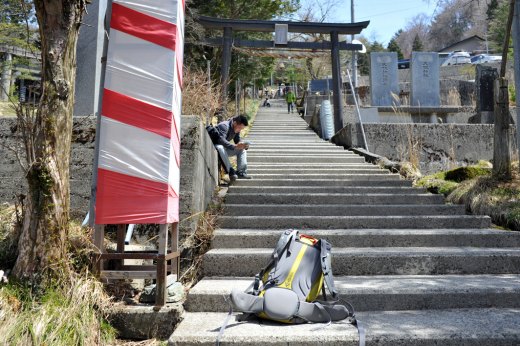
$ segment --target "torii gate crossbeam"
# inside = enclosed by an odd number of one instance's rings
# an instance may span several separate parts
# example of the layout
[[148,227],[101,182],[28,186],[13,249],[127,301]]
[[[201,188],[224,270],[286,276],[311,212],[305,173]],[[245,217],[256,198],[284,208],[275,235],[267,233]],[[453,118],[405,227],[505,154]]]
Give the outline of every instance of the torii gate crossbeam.
[[[348,44],[339,42],[339,34],[343,34],[354,35],[358,34],[369,25],[369,21],[354,23],[323,23],[280,21],[252,20],[218,19],[218,18],[201,16],[196,20],[207,29],[212,29],[223,30],[223,37],[220,39],[213,39],[209,42],[223,46],[221,75],[222,91],[223,98],[227,98],[229,79],[229,72],[231,61],[231,51],[233,44],[233,31],[240,31],[267,32],[275,32],[275,25],[287,25],[288,32],[330,34],[331,41],[320,44],[325,47],[331,50],[332,63],[333,85],[334,118],[335,130],[337,132],[343,128],[343,115],[341,99],[341,81],[339,52],[341,49],[348,50],[360,50],[359,45]],[[296,45],[301,49],[317,49],[314,43],[290,42],[283,45],[275,45],[273,41],[241,41],[242,46],[251,46],[277,48],[288,48],[292,45]]]

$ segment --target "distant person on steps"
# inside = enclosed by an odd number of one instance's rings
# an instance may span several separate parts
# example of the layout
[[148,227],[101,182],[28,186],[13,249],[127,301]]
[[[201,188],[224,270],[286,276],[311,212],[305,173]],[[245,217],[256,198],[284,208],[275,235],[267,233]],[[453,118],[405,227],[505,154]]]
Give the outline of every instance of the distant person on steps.
[[287,104],[288,109],[288,113],[294,112],[294,104],[296,100],[296,97],[294,93],[291,89],[292,88],[288,88],[288,90],[285,96],[285,97]]

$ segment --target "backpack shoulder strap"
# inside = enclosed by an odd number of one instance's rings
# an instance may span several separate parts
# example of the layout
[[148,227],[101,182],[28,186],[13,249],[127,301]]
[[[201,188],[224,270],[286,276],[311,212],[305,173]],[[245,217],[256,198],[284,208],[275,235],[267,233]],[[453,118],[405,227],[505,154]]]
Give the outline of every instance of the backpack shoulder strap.
[[327,241],[323,239],[320,239],[321,246],[320,253],[321,265],[325,283],[327,287],[333,298],[337,300],[338,292],[335,286],[334,281],[332,270],[331,261],[331,244]]
[[265,273],[272,268],[277,266],[279,259],[282,254],[286,249],[290,252],[290,244],[298,237],[299,231],[290,229],[283,232],[278,241],[272,254],[269,262],[255,277],[253,284],[249,286],[246,292],[250,291],[252,287],[253,289],[252,293],[255,295],[258,295],[260,282]]

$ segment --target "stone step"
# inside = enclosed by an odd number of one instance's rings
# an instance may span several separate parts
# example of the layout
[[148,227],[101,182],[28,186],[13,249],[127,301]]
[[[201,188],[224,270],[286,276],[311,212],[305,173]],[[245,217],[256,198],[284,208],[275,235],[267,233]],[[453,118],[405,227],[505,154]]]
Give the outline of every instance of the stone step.
[[[267,186],[258,184],[258,186],[231,186],[228,193],[238,194],[245,193],[254,194],[281,193],[333,193],[362,194],[369,193],[394,194],[408,194],[413,195],[426,193],[426,190],[420,188],[408,187],[377,187],[367,186],[363,187],[357,186],[309,186],[305,187],[297,186]],[[252,170],[249,174],[253,175],[255,174]]]
[[[484,248],[462,247],[425,247],[341,248],[335,247],[333,253],[334,275],[434,275],[457,274],[500,274],[504,273],[515,274],[520,273],[520,248]],[[241,276],[248,277],[253,276],[268,262],[273,249],[225,248],[223,249],[212,249],[205,254],[203,264],[203,271],[205,276]]]
[[[465,215],[465,207],[461,205],[446,205],[442,204],[430,205],[412,205],[408,204],[398,205],[367,205],[345,204],[320,204],[316,205],[294,204],[246,204],[230,204],[228,203],[224,205],[224,215],[231,216],[282,216],[286,215],[297,216],[304,216],[308,215],[321,216],[376,216],[399,215]],[[236,191],[237,186],[233,186],[233,191]],[[303,187],[297,187],[299,190]],[[374,189],[374,187],[369,188]]]
[[444,196],[426,193],[413,195],[405,194],[385,194],[381,193],[359,194],[335,193],[261,193],[250,194],[244,193],[236,194],[230,191],[226,197],[226,201],[235,204],[334,204],[379,204],[440,204],[444,202]]
[[[356,316],[366,330],[366,345],[400,346],[404,345],[419,346],[460,346],[464,345],[511,346],[520,344],[520,309],[516,308],[482,308],[478,309],[420,310],[359,312]],[[226,345],[256,346],[260,345],[281,346],[314,346],[318,345],[333,346],[359,346],[359,339],[357,329],[346,321],[335,322],[326,327],[314,324],[289,325],[263,320],[238,322],[232,317],[220,343]],[[184,319],[168,341],[168,346],[213,346],[221,327],[228,314],[223,312],[185,313]]]
[[452,228],[485,228],[491,226],[491,219],[487,216],[459,215],[435,215],[391,216],[317,216],[313,215],[305,216],[221,216],[218,221],[219,226],[225,228],[240,228],[263,229],[269,228],[276,229],[287,229],[291,228],[306,229],[315,229],[319,228],[323,229],[352,228],[356,229],[369,228],[390,228],[413,229]]
[[348,155],[308,155],[271,155],[255,154],[253,155],[248,155],[248,162],[255,163],[265,162],[268,163],[278,163],[282,164],[287,163],[305,163],[309,162],[320,163],[363,163],[365,162],[364,158],[358,156]]
[[[508,274],[501,275],[406,275],[370,276],[335,276],[334,281],[340,297],[353,305],[356,311],[382,311],[469,308],[520,308],[520,275]],[[190,312],[224,312],[229,310],[229,305],[223,297],[228,296],[233,289],[246,290],[253,281],[252,278],[205,278],[199,282],[191,289],[185,305],[186,310]]]
[[[306,230],[302,233],[328,240],[334,248],[339,247],[382,247],[484,247],[495,248],[520,247],[520,233],[493,229],[334,229],[330,230],[317,229],[313,230]],[[242,228],[228,229],[216,229],[212,244],[212,248],[263,248],[267,246],[274,248],[282,232],[281,230],[267,229],[246,229]]]
[[256,175],[255,179],[247,180],[238,180],[234,182],[232,186],[258,186],[263,184],[267,186],[410,186],[412,185],[411,181],[401,180],[394,175],[373,176],[367,175],[363,178],[349,177],[345,178],[345,174],[340,178],[330,178],[324,177],[304,179],[300,178],[285,178],[281,179],[260,177]]

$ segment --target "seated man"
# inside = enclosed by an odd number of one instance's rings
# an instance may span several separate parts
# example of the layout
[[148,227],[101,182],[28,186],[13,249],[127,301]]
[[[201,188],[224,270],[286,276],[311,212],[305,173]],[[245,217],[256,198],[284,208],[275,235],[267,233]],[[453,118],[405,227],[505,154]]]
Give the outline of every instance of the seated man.
[[[239,115],[219,123],[216,127],[219,134],[218,140],[215,144],[215,147],[219,153],[226,170],[229,174],[230,180],[243,179],[251,179],[251,177],[247,175],[247,158],[246,151],[249,147],[248,143],[241,142],[240,133],[248,124],[248,118],[244,115]],[[236,170],[230,165],[229,156],[237,156],[237,168]],[[230,143],[232,139],[235,144]]]

